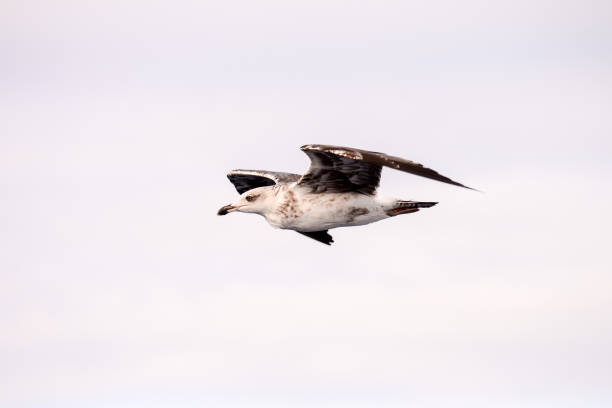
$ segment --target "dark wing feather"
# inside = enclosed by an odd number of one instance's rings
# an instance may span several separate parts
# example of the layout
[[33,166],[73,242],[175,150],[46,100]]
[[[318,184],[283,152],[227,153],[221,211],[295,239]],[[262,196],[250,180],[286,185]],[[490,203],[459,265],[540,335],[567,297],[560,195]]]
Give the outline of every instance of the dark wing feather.
[[296,231],[299,233],[327,245],[331,245],[332,242],[334,242],[332,237],[328,232],[328,230],[322,230],[324,231],[308,232]]
[[310,187],[313,193],[322,193],[326,192],[335,193],[341,193],[354,191],[366,194],[373,195],[379,183],[381,172],[381,166],[358,159],[356,159],[350,155],[339,155],[335,151],[320,149],[313,149],[311,145],[300,148],[311,158],[311,164],[309,169],[299,181],[299,185]]
[[262,170],[232,170],[227,176],[230,181],[235,187],[239,194],[242,194],[247,191],[258,187],[289,183],[298,181],[301,176],[296,174],[279,172],[274,172]]
[[418,163],[401,158],[387,155],[382,153],[338,146],[322,145],[305,145],[300,148],[311,158],[311,165],[308,171],[299,181],[300,185],[311,187],[313,192],[338,192],[357,191],[373,195],[379,183],[381,167],[384,166],[464,188],[472,189]]

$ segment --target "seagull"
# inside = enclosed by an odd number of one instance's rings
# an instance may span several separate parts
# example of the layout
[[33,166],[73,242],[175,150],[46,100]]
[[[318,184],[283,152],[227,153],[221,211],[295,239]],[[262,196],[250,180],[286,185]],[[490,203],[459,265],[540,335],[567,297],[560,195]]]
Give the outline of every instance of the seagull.
[[331,145],[310,144],[300,147],[312,161],[305,175],[261,170],[231,170],[227,176],[240,195],[237,201],[220,209],[217,214],[225,215],[231,212],[256,213],[263,216],[272,227],[292,230],[327,245],[335,241],[327,231],[333,228],[364,225],[399,215],[413,213],[438,203],[396,199],[380,196],[377,192],[383,166],[461,187],[474,190],[416,162],[382,153]]

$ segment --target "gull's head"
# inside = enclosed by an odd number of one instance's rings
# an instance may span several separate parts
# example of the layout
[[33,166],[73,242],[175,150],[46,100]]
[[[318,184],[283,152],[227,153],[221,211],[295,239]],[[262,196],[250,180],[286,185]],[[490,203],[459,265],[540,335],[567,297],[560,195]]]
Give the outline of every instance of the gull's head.
[[218,211],[217,215],[225,215],[231,212],[237,211],[241,212],[250,213],[265,214],[269,208],[273,207],[274,197],[274,186],[263,186],[265,187],[260,187],[249,190],[242,194],[237,201],[232,204],[224,206]]

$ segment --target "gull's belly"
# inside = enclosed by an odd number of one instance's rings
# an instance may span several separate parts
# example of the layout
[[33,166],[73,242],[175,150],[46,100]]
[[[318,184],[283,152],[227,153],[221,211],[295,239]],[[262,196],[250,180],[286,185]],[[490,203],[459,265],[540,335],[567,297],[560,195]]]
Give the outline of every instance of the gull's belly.
[[309,194],[305,195],[289,194],[286,200],[282,200],[275,211],[266,217],[269,223],[278,228],[289,229],[308,232],[325,230],[338,227],[362,225],[377,221],[388,217],[376,197],[353,193],[336,193],[334,194]]

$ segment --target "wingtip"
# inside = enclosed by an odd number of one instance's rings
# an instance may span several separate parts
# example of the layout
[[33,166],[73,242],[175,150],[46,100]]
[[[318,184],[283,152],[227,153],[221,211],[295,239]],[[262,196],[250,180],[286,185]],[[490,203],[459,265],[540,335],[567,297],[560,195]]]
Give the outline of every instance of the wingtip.
[[467,186],[453,180],[450,180],[452,181],[448,184],[456,185],[455,186],[463,188],[482,193],[482,191],[478,190],[478,189]]
[[462,187],[479,193],[484,193],[484,192],[478,189],[463,185],[460,186]]

